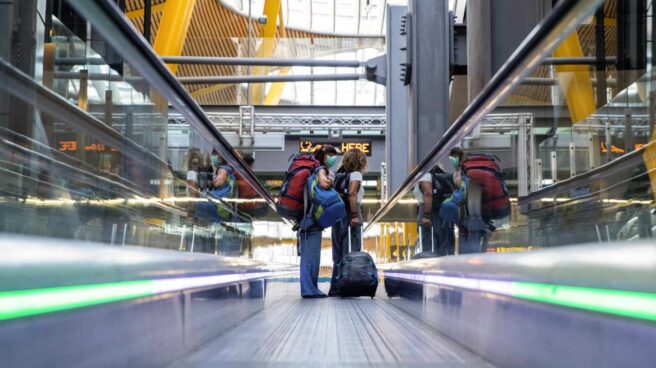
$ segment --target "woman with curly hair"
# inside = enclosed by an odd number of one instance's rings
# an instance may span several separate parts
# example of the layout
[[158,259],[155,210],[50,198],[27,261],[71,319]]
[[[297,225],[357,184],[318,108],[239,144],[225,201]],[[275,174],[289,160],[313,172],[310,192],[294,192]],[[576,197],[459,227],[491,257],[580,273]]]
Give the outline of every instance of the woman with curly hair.
[[362,216],[361,205],[364,195],[364,189],[362,185],[363,176],[367,169],[367,159],[364,153],[357,149],[353,148],[345,152],[341,162],[341,166],[337,173],[335,181],[335,187],[342,197],[347,209],[347,215],[332,227],[332,244],[333,268],[329,296],[338,296],[338,291],[336,287],[337,266],[342,259],[349,251],[349,243],[348,239],[349,227],[351,228],[351,252],[360,251],[362,247],[361,231],[362,221]]

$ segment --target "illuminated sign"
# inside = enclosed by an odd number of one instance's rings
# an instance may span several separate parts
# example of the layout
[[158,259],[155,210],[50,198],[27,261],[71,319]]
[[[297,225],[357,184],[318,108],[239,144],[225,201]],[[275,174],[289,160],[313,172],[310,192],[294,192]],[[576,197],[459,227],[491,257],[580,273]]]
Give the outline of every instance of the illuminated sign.
[[[59,145],[58,150],[62,152],[74,152],[78,151],[79,147],[78,142],[74,140],[62,140],[57,142]],[[115,148],[106,146],[105,144],[97,143],[92,144],[88,145],[82,147],[82,150],[90,152],[116,152],[119,151]]]
[[59,141],[59,146],[58,150],[63,152],[72,151],[77,151],[78,146],[76,141],[72,140],[68,140],[64,141]]
[[[619,154],[623,154],[625,153],[625,149],[616,146],[611,144],[611,152],[614,153]],[[607,147],[605,143],[606,142],[601,142],[601,152],[603,153],[607,153],[608,151]],[[634,150],[637,150],[646,145],[644,144],[635,144],[634,146]]]
[[325,144],[331,145],[335,147],[339,148],[342,154],[350,149],[356,149],[362,151],[367,157],[372,155],[372,141],[351,141],[347,140],[337,141],[318,141],[310,139],[301,139],[299,142],[299,149],[301,153],[312,153],[318,148]]

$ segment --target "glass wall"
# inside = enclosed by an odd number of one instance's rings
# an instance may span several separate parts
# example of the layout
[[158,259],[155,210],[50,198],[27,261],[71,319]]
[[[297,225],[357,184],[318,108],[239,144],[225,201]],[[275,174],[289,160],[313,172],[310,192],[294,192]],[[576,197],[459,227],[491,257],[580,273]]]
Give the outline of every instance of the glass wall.
[[[500,170],[469,172],[465,166],[453,167],[445,154],[440,166],[452,180],[454,171],[467,175],[456,182],[468,184],[445,232],[455,234],[447,253],[498,252],[587,243],[606,244],[622,240],[652,241],[656,234],[656,184],[656,137],[654,132],[655,88],[653,73],[654,55],[653,32],[654,22],[652,1],[606,1],[596,14],[578,26],[577,31],[566,37],[546,59],[465,138],[456,145],[467,155],[481,154],[492,155]],[[391,261],[408,259],[422,250],[418,237],[430,232],[430,225],[419,230],[416,223],[421,220],[417,204],[422,199],[406,192],[404,197],[369,233],[371,249]],[[506,216],[495,215],[492,210],[501,206],[496,182],[505,184],[511,212]],[[433,247],[445,255],[444,232],[434,230],[432,240],[430,236],[424,240],[423,251]],[[433,227],[444,226],[445,213],[432,221]],[[480,160],[472,159],[468,165],[483,165]]]
[[[104,35],[95,28],[95,19],[85,20],[65,2],[54,2],[59,5],[51,8],[43,1],[22,1],[18,3],[0,5],[3,31],[0,37],[0,167],[0,231],[6,234],[32,235],[99,242],[117,246],[134,245],[235,256],[252,256],[255,225],[266,226],[268,220],[277,218],[240,165],[252,165],[253,158],[249,151],[234,151],[217,140],[218,134],[188,115],[184,131],[169,123],[169,106],[185,107],[183,98],[169,99],[173,92],[151,84],[153,72],[149,70],[147,78],[139,72],[145,65],[136,66],[136,60],[127,60],[123,50],[113,48]],[[279,235],[269,242],[284,244],[284,235]],[[243,160],[235,165],[236,155]]]

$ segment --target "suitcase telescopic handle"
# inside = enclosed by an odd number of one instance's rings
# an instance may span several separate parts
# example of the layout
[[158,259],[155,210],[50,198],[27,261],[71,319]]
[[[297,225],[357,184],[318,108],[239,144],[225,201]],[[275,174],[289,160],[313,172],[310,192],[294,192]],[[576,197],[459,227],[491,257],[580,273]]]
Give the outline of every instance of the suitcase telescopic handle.
[[419,239],[418,244],[419,242],[419,247],[420,253],[423,252],[423,226],[420,221],[419,228]]
[[431,230],[431,252],[435,252],[434,241],[434,226],[432,223]]
[[349,223],[348,228],[348,248],[349,246],[348,252],[351,253],[351,226]]

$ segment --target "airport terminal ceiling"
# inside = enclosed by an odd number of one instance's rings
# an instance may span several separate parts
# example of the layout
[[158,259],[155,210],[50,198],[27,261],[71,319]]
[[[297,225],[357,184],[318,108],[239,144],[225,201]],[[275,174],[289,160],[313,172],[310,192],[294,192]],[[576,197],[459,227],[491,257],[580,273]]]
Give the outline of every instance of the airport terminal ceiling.
[[[384,53],[385,8],[387,4],[406,4],[405,0],[366,0],[358,1],[286,0],[280,1],[281,10],[276,19],[278,25],[273,33],[265,35],[262,22],[265,5],[265,0],[242,1],[238,0],[198,0],[181,55],[186,56],[257,57],[333,60],[357,60],[362,62]],[[381,86],[361,80],[353,81],[278,83],[263,86],[265,93],[259,99],[251,100],[251,104],[276,105],[280,104],[301,105],[383,106],[385,102],[385,89]],[[221,76],[259,74],[286,75],[331,74],[342,72],[344,68],[311,67],[271,68],[260,70],[244,66],[182,65],[178,70],[178,76]],[[188,87],[193,96],[203,105],[229,105],[248,104],[248,85],[221,85],[192,85]],[[144,1],[126,0],[126,14],[138,29],[143,33],[144,22],[143,15]],[[154,41],[160,23],[164,0],[153,0],[152,7],[151,40]],[[464,17],[465,0],[451,0],[449,5],[461,22]],[[266,39],[274,41],[275,47],[265,50],[264,46]],[[251,13],[250,26],[248,20],[249,8]]]

